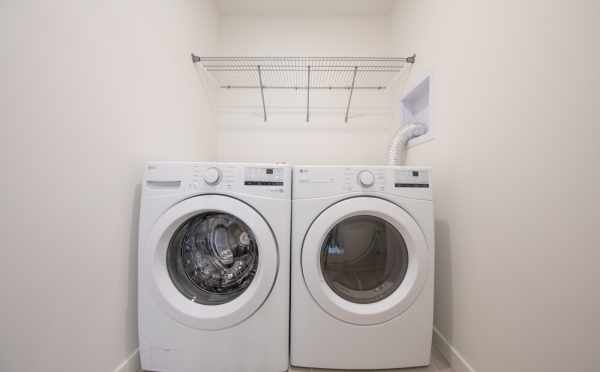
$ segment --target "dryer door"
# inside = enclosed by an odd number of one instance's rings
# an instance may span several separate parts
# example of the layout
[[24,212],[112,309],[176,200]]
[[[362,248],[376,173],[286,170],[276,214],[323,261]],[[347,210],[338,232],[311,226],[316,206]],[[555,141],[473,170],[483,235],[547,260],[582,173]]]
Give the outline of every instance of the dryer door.
[[431,269],[431,254],[423,233],[413,218],[399,206],[383,199],[371,197],[357,197],[341,201],[328,208],[315,219],[307,231],[302,248],[302,270],[305,283],[316,302],[327,312],[339,320],[358,325],[370,325],[385,322],[399,315],[408,309],[423,288]]
[[175,319],[186,326],[202,329],[222,329],[238,324],[253,314],[266,300],[275,282],[278,269],[278,253],[276,240],[270,227],[257,211],[248,205],[234,198],[221,195],[201,195],[178,203],[161,216],[154,226],[147,242],[146,249],[153,250],[152,262],[148,262],[153,280],[154,296],[162,308]]

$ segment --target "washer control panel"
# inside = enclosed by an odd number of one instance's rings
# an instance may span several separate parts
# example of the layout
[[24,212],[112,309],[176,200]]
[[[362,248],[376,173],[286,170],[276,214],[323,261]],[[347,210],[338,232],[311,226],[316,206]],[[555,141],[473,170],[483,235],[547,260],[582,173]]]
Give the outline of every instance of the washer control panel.
[[284,186],[284,169],[277,167],[245,167],[244,181],[244,185],[249,186]]
[[182,193],[192,195],[202,193],[237,193],[277,198],[289,198],[291,193],[291,167],[283,164],[271,164],[265,163],[259,164],[237,163],[193,162],[149,162],[146,167],[144,183],[146,191],[158,194],[173,193]]

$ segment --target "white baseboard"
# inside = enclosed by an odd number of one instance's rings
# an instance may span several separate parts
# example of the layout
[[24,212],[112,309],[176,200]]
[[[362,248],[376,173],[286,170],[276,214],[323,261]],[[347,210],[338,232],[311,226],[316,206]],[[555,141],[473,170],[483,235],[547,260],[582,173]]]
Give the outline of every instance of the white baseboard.
[[438,329],[434,327],[433,340],[433,345],[446,359],[454,372],[476,372],[475,370],[447,339]]
[[137,372],[141,371],[141,368],[139,355],[139,351],[140,350],[136,349],[129,355],[125,361],[121,363],[118,367],[114,369],[114,372]]

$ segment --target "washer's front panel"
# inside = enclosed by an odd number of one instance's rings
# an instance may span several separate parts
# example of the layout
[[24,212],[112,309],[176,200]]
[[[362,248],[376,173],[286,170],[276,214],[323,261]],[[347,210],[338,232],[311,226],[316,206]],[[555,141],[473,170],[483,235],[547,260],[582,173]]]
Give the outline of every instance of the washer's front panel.
[[[146,165],[141,202],[138,297],[140,356],[143,369],[157,371],[195,372],[199,370],[227,372],[282,372],[288,367],[289,315],[289,227],[291,184],[291,168],[275,164],[221,163],[209,162],[151,162]],[[283,185],[245,185],[245,181],[265,181],[244,172],[246,168],[262,169],[265,174],[272,173],[283,178]]]
[[155,299],[164,311],[175,320],[188,327],[217,330],[235,326],[250,316],[262,306],[275,282],[279,266],[279,256],[277,242],[269,225],[252,207],[234,198],[220,195],[201,195],[184,200],[171,208],[156,222],[146,243],[153,256],[145,260],[143,269],[151,271]]

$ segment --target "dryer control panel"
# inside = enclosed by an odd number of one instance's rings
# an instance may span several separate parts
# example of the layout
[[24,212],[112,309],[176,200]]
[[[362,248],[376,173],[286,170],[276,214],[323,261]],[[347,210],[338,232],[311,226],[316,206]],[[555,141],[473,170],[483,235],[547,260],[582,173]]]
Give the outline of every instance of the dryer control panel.
[[430,169],[397,169],[393,172],[394,174],[394,180],[393,178],[395,188],[430,188],[429,179]]
[[431,192],[430,177],[431,169],[427,167],[383,166],[298,166],[294,168],[294,198],[310,198],[344,194],[353,194],[358,193],[362,194],[377,193],[392,194],[421,199],[431,199]]

